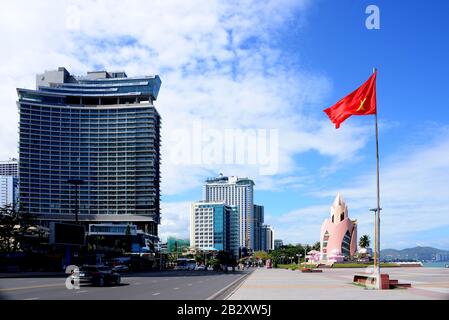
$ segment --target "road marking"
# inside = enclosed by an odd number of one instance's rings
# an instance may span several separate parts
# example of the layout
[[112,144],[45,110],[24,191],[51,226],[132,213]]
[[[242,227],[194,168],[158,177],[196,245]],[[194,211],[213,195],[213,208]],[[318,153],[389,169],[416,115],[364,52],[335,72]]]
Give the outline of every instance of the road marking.
[[179,288],[172,288],[175,290],[179,290]]
[[164,278],[163,280],[168,280],[168,278]]
[[55,284],[50,284],[42,285],[30,286],[20,287],[10,288],[0,289],[0,292],[9,291],[19,290],[32,289],[38,288],[55,287],[64,287],[64,281],[61,285],[61,283]]
[[153,280],[152,283],[157,283],[158,281],[157,280]]
[[190,284],[187,284],[187,286],[192,286],[192,283],[188,283]]
[[154,293],[151,295],[156,296],[160,294],[161,293]]
[[76,291],[76,293],[86,293],[89,291],[85,290],[80,290],[82,291]]
[[37,300],[40,298],[38,297],[34,297],[32,298],[27,298],[23,300]]

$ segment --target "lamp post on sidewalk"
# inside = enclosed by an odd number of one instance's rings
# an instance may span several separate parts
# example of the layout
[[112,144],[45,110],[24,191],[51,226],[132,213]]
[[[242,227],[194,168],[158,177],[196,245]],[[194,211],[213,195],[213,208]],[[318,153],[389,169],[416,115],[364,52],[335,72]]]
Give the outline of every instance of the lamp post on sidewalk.
[[[79,195],[79,186],[85,181],[78,179],[71,179],[67,180],[67,182],[75,187],[75,205],[74,207],[75,221],[77,225],[79,223],[78,218],[78,212],[79,210],[78,205],[79,199],[78,201]],[[70,245],[66,245],[66,264],[69,265],[71,260],[71,249]]]
[[380,264],[380,251],[379,230],[379,224],[380,218],[379,220],[380,211],[383,208],[372,208],[374,209],[370,209],[370,211],[374,212],[374,216],[375,220],[374,225],[374,271],[378,277],[377,286],[379,290],[381,286],[380,281],[381,277]]
[[79,204],[79,186],[84,183],[84,181],[79,179],[71,179],[67,181],[70,184],[74,186],[75,190],[75,207],[74,205],[75,219],[76,223],[78,223]]

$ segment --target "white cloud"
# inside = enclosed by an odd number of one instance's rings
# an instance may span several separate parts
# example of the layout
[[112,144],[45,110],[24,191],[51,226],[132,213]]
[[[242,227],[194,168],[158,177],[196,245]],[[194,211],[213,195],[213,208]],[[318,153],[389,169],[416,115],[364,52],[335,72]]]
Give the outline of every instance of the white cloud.
[[170,236],[183,239],[188,239],[190,234],[190,206],[191,202],[162,202],[161,207],[161,218],[162,222],[159,231],[159,236],[163,242]]
[[[428,138],[428,146],[405,145],[396,153],[390,156],[386,155],[382,157],[380,174],[381,186],[381,247],[387,247],[400,248],[413,245],[413,241],[423,233],[439,229],[433,236],[419,242],[423,244],[443,248],[449,248],[449,190],[448,186],[449,176],[449,128],[440,127],[433,132],[433,137]],[[275,225],[277,230],[277,236],[287,241],[301,241],[310,243],[318,240],[321,223],[329,214],[329,209],[337,192],[341,192],[346,200],[349,207],[349,214],[352,219],[357,219],[359,223],[359,234],[373,234],[373,216],[368,210],[376,206],[376,185],[375,174],[367,174],[342,184],[340,188],[323,190],[319,192],[313,192],[309,194],[324,200],[327,205],[317,205],[294,210],[282,215],[269,215],[266,219],[267,223]],[[443,234],[444,227],[448,231]]]
[[[277,190],[283,187],[301,188],[301,184],[307,177],[294,176],[301,169],[293,157],[303,152],[314,151],[328,157],[331,172],[343,162],[350,163],[367,141],[364,127],[348,123],[343,130],[335,131],[320,111],[325,107],[324,99],[332,84],[325,76],[302,71],[296,66],[290,65],[283,53],[271,40],[295,15],[295,24],[302,24],[309,1],[199,1],[99,1],[24,1],[2,2],[0,13],[0,32],[2,42],[0,74],[2,78],[0,85],[0,159],[8,158],[17,154],[17,128],[16,87],[34,88],[34,74],[65,65],[72,73],[81,74],[98,66],[110,70],[124,69],[129,75],[159,74],[163,82],[156,106],[163,118],[162,135],[162,194],[176,194],[200,186],[205,178],[218,172],[253,177],[259,189]],[[278,129],[280,137],[279,152],[279,174],[275,176],[261,176],[257,165],[178,165],[170,162],[171,147],[174,142],[171,133],[178,128],[190,129],[193,122],[199,120],[214,128],[226,129],[247,128]],[[161,231],[182,234],[187,222],[181,217],[188,217],[188,210],[181,213],[186,204],[163,204],[164,215]],[[309,105],[320,106],[319,119],[314,111],[305,110]],[[192,141],[192,146],[200,142]]]
[[156,1],[107,1],[41,1],[31,4],[27,1],[16,1],[2,4],[0,23],[4,49],[0,53],[0,60],[9,62],[1,65],[1,72],[4,80],[0,85],[0,101],[2,110],[0,156],[6,158],[17,153],[17,116],[15,87],[34,87],[34,74],[63,65],[78,75],[99,65],[107,69],[125,69],[130,75],[159,73],[164,81],[156,105],[163,118],[163,136],[162,193],[173,194],[199,186],[204,178],[204,173],[228,170],[231,175],[234,171],[268,182],[260,184],[276,188],[276,177],[261,177],[257,166],[195,165],[180,166],[170,162],[170,133],[177,128],[190,128],[193,121],[199,120],[215,128],[247,128],[280,129],[279,174],[287,175],[297,169],[292,156],[311,149],[332,157],[338,162],[342,154],[353,157],[366,141],[357,137],[360,128],[352,127],[343,133],[334,134],[325,119],[317,120],[305,113],[303,106],[308,103],[322,104],[323,95],[330,89],[329,81],[322,76],[291,69],[283,60],[282,52],[271,43],[271,36],[296,14],[295,23],[301,24],[309,1],[270,1],[261,3],[256,1],[221,2],[217,1]]

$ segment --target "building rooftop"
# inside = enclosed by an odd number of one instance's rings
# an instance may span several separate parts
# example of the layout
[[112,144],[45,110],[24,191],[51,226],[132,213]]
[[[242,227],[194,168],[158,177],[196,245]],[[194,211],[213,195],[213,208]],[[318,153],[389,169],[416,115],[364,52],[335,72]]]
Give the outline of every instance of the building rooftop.
[[9,160],[0,160],[0,164],[17,164],[18,162],[18,160],[14,158],[10,158]]
[[207,184],[215,183],[220,184],[234,184],[232,183],[241,184],[250,184],[254,185],[254,181],[246,177],[242,178],[240,178],[236,176],[224,176],[221,172],[218,177],[215,177],[207,178],[206,181]]
[[56,70],[52,70],[36,75],[36,90],[17,88],[19,100],[38,103],[57,104],[84,105],[103,105],[133,103],[139,103],[142,101],[147,101],[151,102],[157,99],[159,91],[161,85],[161,81],[158,75],[128,77],[124,71],[109,72],[104,70],[87,72],[86,76],[75,76],[70,74],[65,67],[60,67]]
[[335,205],[333,206],[344,206],[345,204],[345,202],[343,196],[339,193],[338,193],[335,199],[333,204]]

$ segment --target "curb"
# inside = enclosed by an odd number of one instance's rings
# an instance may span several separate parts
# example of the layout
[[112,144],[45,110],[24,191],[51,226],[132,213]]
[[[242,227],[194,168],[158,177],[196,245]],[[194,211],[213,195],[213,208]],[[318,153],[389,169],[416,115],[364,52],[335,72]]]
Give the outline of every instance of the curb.
[[233,294],[243,283],[245,279],[255,271],[251,269],[251,271],[239,278],[234,281],[211,296],[206,299],[207,300],[227,300],[227,298]]

